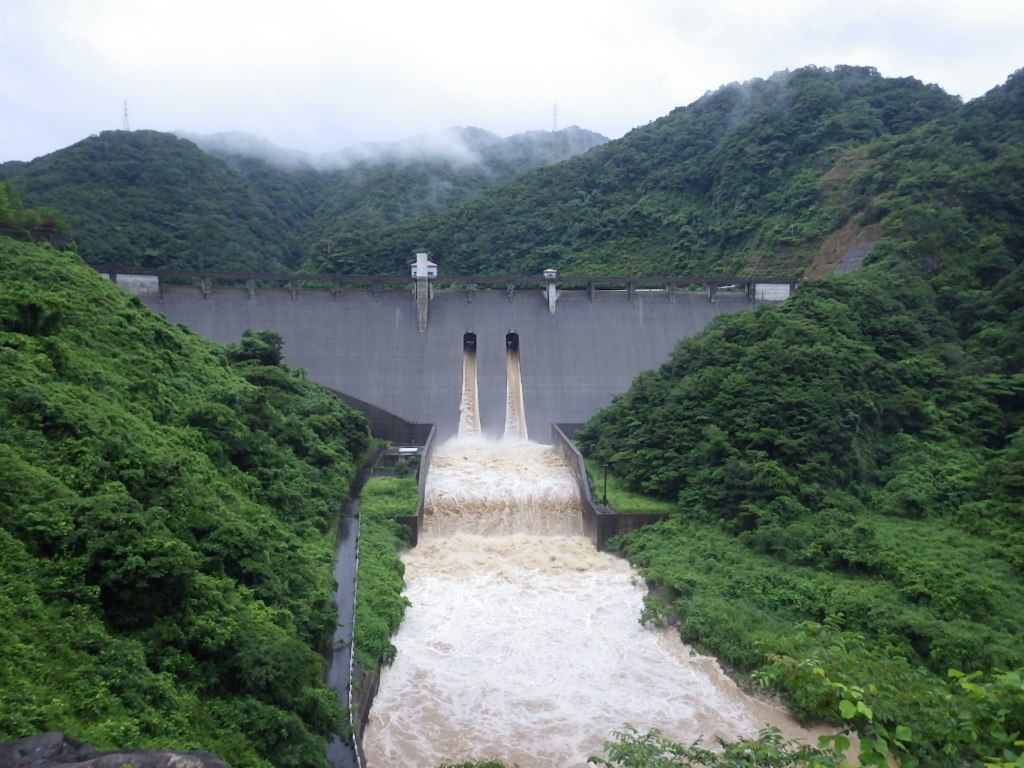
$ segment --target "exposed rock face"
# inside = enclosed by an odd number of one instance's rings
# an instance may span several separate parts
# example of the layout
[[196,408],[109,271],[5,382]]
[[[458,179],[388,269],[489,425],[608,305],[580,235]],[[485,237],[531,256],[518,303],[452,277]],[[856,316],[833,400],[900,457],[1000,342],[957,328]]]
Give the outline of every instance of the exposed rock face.
[[0,742],[0,768],[58,768],[64,766],[74,766],[78,768],[121,768],[126,765],[138,768],[229,768],[228,764],[209,752],[199,751],[132,750],[97,752],[91,745],[77,741],[58,732],[48,732],[14,741]]

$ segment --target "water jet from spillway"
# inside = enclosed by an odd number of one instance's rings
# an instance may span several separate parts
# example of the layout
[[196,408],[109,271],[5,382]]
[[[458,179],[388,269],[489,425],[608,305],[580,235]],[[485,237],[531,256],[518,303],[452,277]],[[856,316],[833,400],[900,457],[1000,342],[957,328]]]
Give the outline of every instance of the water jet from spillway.
[[519,335],[513,331],[506,335],[506,410],[504,440],[509,441],[524,441],[528,439],[522,388],[519,346]]
[[463,338],[463,366],[462,389],[459,411],[459,418],[458,435],[462,438],[481,434],[477,373],[477,338],[475,333],[467,332]]

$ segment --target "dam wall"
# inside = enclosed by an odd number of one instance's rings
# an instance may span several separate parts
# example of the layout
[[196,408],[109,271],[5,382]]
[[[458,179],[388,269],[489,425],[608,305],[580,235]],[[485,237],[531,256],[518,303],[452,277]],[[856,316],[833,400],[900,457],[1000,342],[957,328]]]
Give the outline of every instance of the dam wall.
[[285,362],[306,370],[310,380],[415,423],[434,423],[439,441],[455,435],[458,427],[464,333],[476,333],[480,412],[483,434],[500,438],[504,426],[506,382],[505,334],[519,334],[523,396],[530,438],[548,443],[553,422],[584,422],[616,394],[627,389],[636,373],[663,364],[680,338],[694,335],[719,314],[751,309],[756,303],[748,293],[720,291],[711,302],[705,291],[560,290],[554,314],[544,290],[435,290],[429,304],[429,321],[422,332],[417,329],[417,303],[409,290],[350,290],[225,287],[163,285],[161,291],[141,293],[140,299],[153,311],[208,338],[222,343],[237,342],[246,329],[275,331],[283,337]]

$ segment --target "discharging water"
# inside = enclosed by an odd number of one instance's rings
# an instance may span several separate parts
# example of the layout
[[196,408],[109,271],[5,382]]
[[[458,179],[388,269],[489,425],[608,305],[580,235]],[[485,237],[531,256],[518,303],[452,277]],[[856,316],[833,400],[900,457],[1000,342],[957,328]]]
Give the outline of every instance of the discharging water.
[[462,389],[459,412],[460,416],[459,421],[458,436],[480,435],[481,427],[478,403],[477,362],[476,357],[476,334],[468,333],[464,335],[463,350],[463,368]]
[[509,333],[506,337],[506,397],[505,440],[519,440],[524,441],[528,439],[525,415],[525,409],[522,390],[518,333]]
[[575,768],[585,766],[587,756],[600,754],[602,743],[627,722],[642,730],[659,727],[668,737],[688,744],[698,738],[753,736],[766,723],[780,726],[787,737],[805,735],[784,711],[745,696],[721,671],[714,659],[692,655],[671,630],[654,631],[637,623],[645,586],[625,560],[599,552],[582,535],[577,489],[564,463],[549,447],[525,442],[486,442],[478,437],[456,439],[436,449],[428,478],[425,521],[418,546],[405,555],[407,592],[412,604],[394,640],[399,652],[393,665],[385,670],[363,742],[370,768],[422,768],[473,759],[499,759],[522,768]]

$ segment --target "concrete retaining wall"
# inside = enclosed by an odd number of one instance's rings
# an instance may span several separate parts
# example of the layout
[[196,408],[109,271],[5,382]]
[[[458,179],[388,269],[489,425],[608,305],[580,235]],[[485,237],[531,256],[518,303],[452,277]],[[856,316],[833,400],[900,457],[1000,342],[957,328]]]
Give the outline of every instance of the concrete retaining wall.
[[614,536],[631,531],[666,518],[664,514],[627,514],[617,513],[609,507],[596,502],[593,498],[583,457],[569,438],[581,424],[551,424],[551,436],[553,447],[563,459],[576,479],[580,492],[585,533],[599,550],[607,551],[607,541]]
[[417,446],[426,444],[429,436],[433,428],[433,424],[416,423],[408,421],[397,415],[345,393],[331,390],[335,395],[352,408],[359,411],[367,418],[372,436],[381,440],[386,440],[397,446]]
[[397,521],[405,525],[411,531],[410,546],[416,546],[423,517],[425,490],[432,454],[436,444],[435,438],[436,430],[431,424],[430,429],[427,437],[422,446],[417,477],[418,482],[419,502],[415,515],[395,517]]

